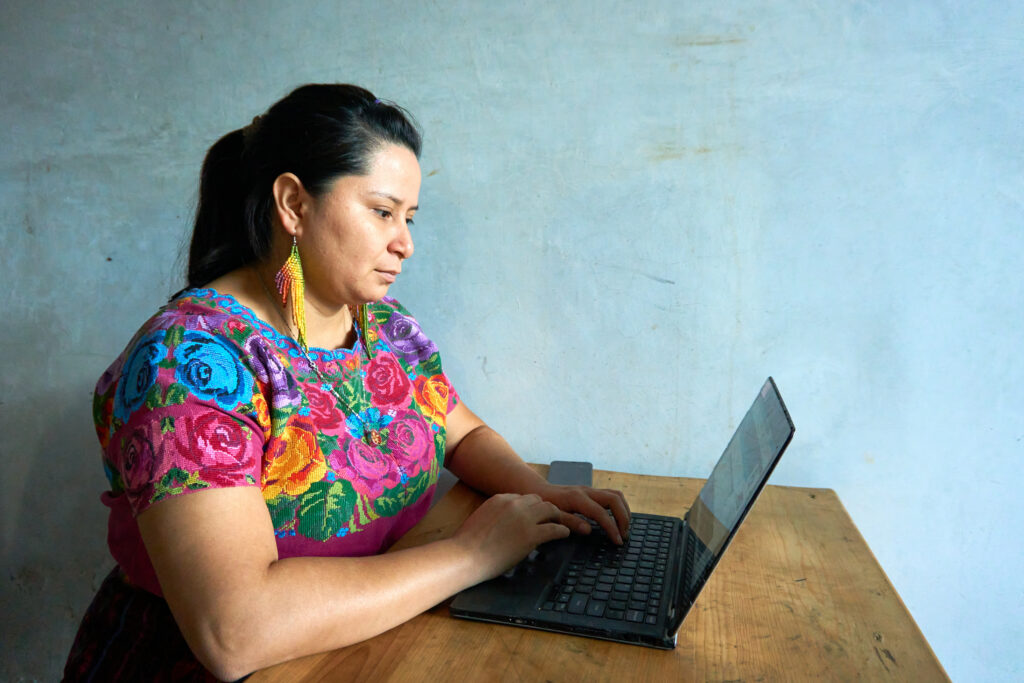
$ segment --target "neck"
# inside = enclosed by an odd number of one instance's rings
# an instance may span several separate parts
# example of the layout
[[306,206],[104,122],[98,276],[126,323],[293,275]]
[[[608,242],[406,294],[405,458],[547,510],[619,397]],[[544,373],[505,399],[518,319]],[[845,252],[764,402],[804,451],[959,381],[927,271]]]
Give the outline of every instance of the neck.
[[[355,344],[356,336],[352,307],[345,305],[338,307],[325,306],[307,293],[305,297],[306,343],[310,347],[329,349],[350,348]],[[282,304],[281,295],[274,287],[274,274],[272,266],[263,266],[257,265],[250,268],[251,275],[255,282],[256,287],[263,290],[268,307],[271,307],[272,319],[268,320],[272,325],[297,340],[297,332],[291,318],[290,301]]]

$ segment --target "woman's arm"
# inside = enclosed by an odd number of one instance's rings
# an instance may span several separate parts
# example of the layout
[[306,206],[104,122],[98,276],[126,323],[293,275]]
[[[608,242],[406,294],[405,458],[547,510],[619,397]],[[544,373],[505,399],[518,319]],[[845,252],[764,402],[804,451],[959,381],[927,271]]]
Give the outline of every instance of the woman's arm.
[[[486,494],[509,492],[523,494],[537,494],[543,499],[556,505],[563,511],[560,521],[564,525],[580,533],[590,533],[590,524],[572,514],[578,512],[598,522],[609,536],[620,545],[629,528],[629,508],[621,491],[580,486],[562,486],[550,484],[523,461],[502,436],[489,427],[461,401],[447,417],[446,467],[466,484]],[[611,512],[615,519],[609,518],[607,511]]]
[[230,681],[257,669],[304,655],[329,650],[364,640],[402,623],[469,586],[506,571],[540,543],[569,535],[556,506],[535,496],[504,495],[490,498],[464,522],[452,538],[384,555],[354,558],[311,557],[278,559],[272,521],[258,487],[237,487],[196,492],[153,505],[138,516],[140,531],[165,596],[184,637],[199,660],[218,677]]

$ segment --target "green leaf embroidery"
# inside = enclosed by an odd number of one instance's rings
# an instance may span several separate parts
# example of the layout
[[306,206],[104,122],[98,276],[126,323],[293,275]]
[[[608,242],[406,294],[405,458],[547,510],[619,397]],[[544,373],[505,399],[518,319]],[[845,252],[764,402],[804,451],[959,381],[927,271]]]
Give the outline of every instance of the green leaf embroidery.
[[154,485],[154,494],[150,500],[151,504],[166,497],[181,494],[187,489],[200,489],[207,488],[211,485],[199,477],[198,472],[188,472],[180,468],[173,467]]
[[440,428],[434,435],[435,458],[433,459],[432,468],[439,464],[443,464],[445,458],[446,436],[446,429]]
[[161,419],[161,434],[166,434],[175,431],[175,424],[174,417],[170,416],[167,416]]
[[426,376],[430,377],[442,374],[442,366],[439,353],[435,352],[426,360],[420,363],[419,368]]
[[[370,505],[369,500],[364,494],[360,494],[357,499],[357,510],[359,523],[364,526],[369,524],[380,517],[373,509],[372,505]],[[350,530],[353,532],[360,530],[350,524]]]
[[252,331],[252,326],[246,323],[239,329],[232,329],[225,325],[224,328],[228,337],[240,345],[243,345],[245,341],[250,335]]
[[285,494],[281,494],[267,502],[267,506],[270,513],[275,530],[281,531],[294,525],[296,510],[299,504],[299,498],[295,496],[290,496]]
[[183,342],[185,329],[183,325],[172,325],[165,334],[164,343],[168,348],[172,348]]
[[325,456],[339,448],[338,443],[339,436],[335,435],[328,435],[318,431],[317,436],[317,441],[321,451]]
[[182,384],[175,382],[170,385],[163,400],[163,404],[164,406],[184,404],[188,396],[188,391]]
[[350,483],[344,480],[335,482],[317,481],[302,495],[299,504],[299,516],[298,533],[316,540],[324,541],[336,535],[351,518],[355,508],[356,494]]
[[431,484],[430,472],[423,472],[407,482],[405,487],[400,485],[386,491],[374,501],[374,509],[381,517],[389,517],[398,514],[402,509],[416,501]]
[[162,394],[160,384],[154,384],[147,392],[145,400],[145,406],[151,410],[160,407],[162,404]]
[[162,360],[157,363],[157,367],[168,369],[173,369],[177,367],[178,363],[173,357],[169,357]]
[[273,436],[279,436],[284,432],[289,417],[298,410],[294,405],[289,404],[284,407],[272,407],[270,411],[271,419],[271,423],[273,427]]
[[371,407],[371,396],[361,379],[358,376],[345,383],[340,387],[340,391],[342,402],[336,404],[349,414],[361,412]]

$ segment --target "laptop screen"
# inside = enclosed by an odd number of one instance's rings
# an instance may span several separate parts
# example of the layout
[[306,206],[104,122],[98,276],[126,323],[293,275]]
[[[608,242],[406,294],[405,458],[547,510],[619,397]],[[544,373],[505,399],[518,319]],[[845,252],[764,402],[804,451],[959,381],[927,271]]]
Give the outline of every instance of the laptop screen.
[[773,380],[769,377],[741,422],[685,519],[699,543],[687,543],[683,580],[683,595],[692,603],[766,481],[793,434],[794,428]]

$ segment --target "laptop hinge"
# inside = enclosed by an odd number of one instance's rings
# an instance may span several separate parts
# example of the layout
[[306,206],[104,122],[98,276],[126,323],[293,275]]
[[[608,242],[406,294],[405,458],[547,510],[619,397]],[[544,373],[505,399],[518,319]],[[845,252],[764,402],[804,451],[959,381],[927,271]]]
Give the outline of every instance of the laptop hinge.
[[687,544],[687,534],[692,532],[685,518],[680,526],[679,541],[681,552],[677,553],[678,565],[675,571],[674,593],[671,597],[670,605],[670,611],[668,615],[668,633],[671,634],[677,631],[689,609],[690,605],[685,589],[685,575]]

